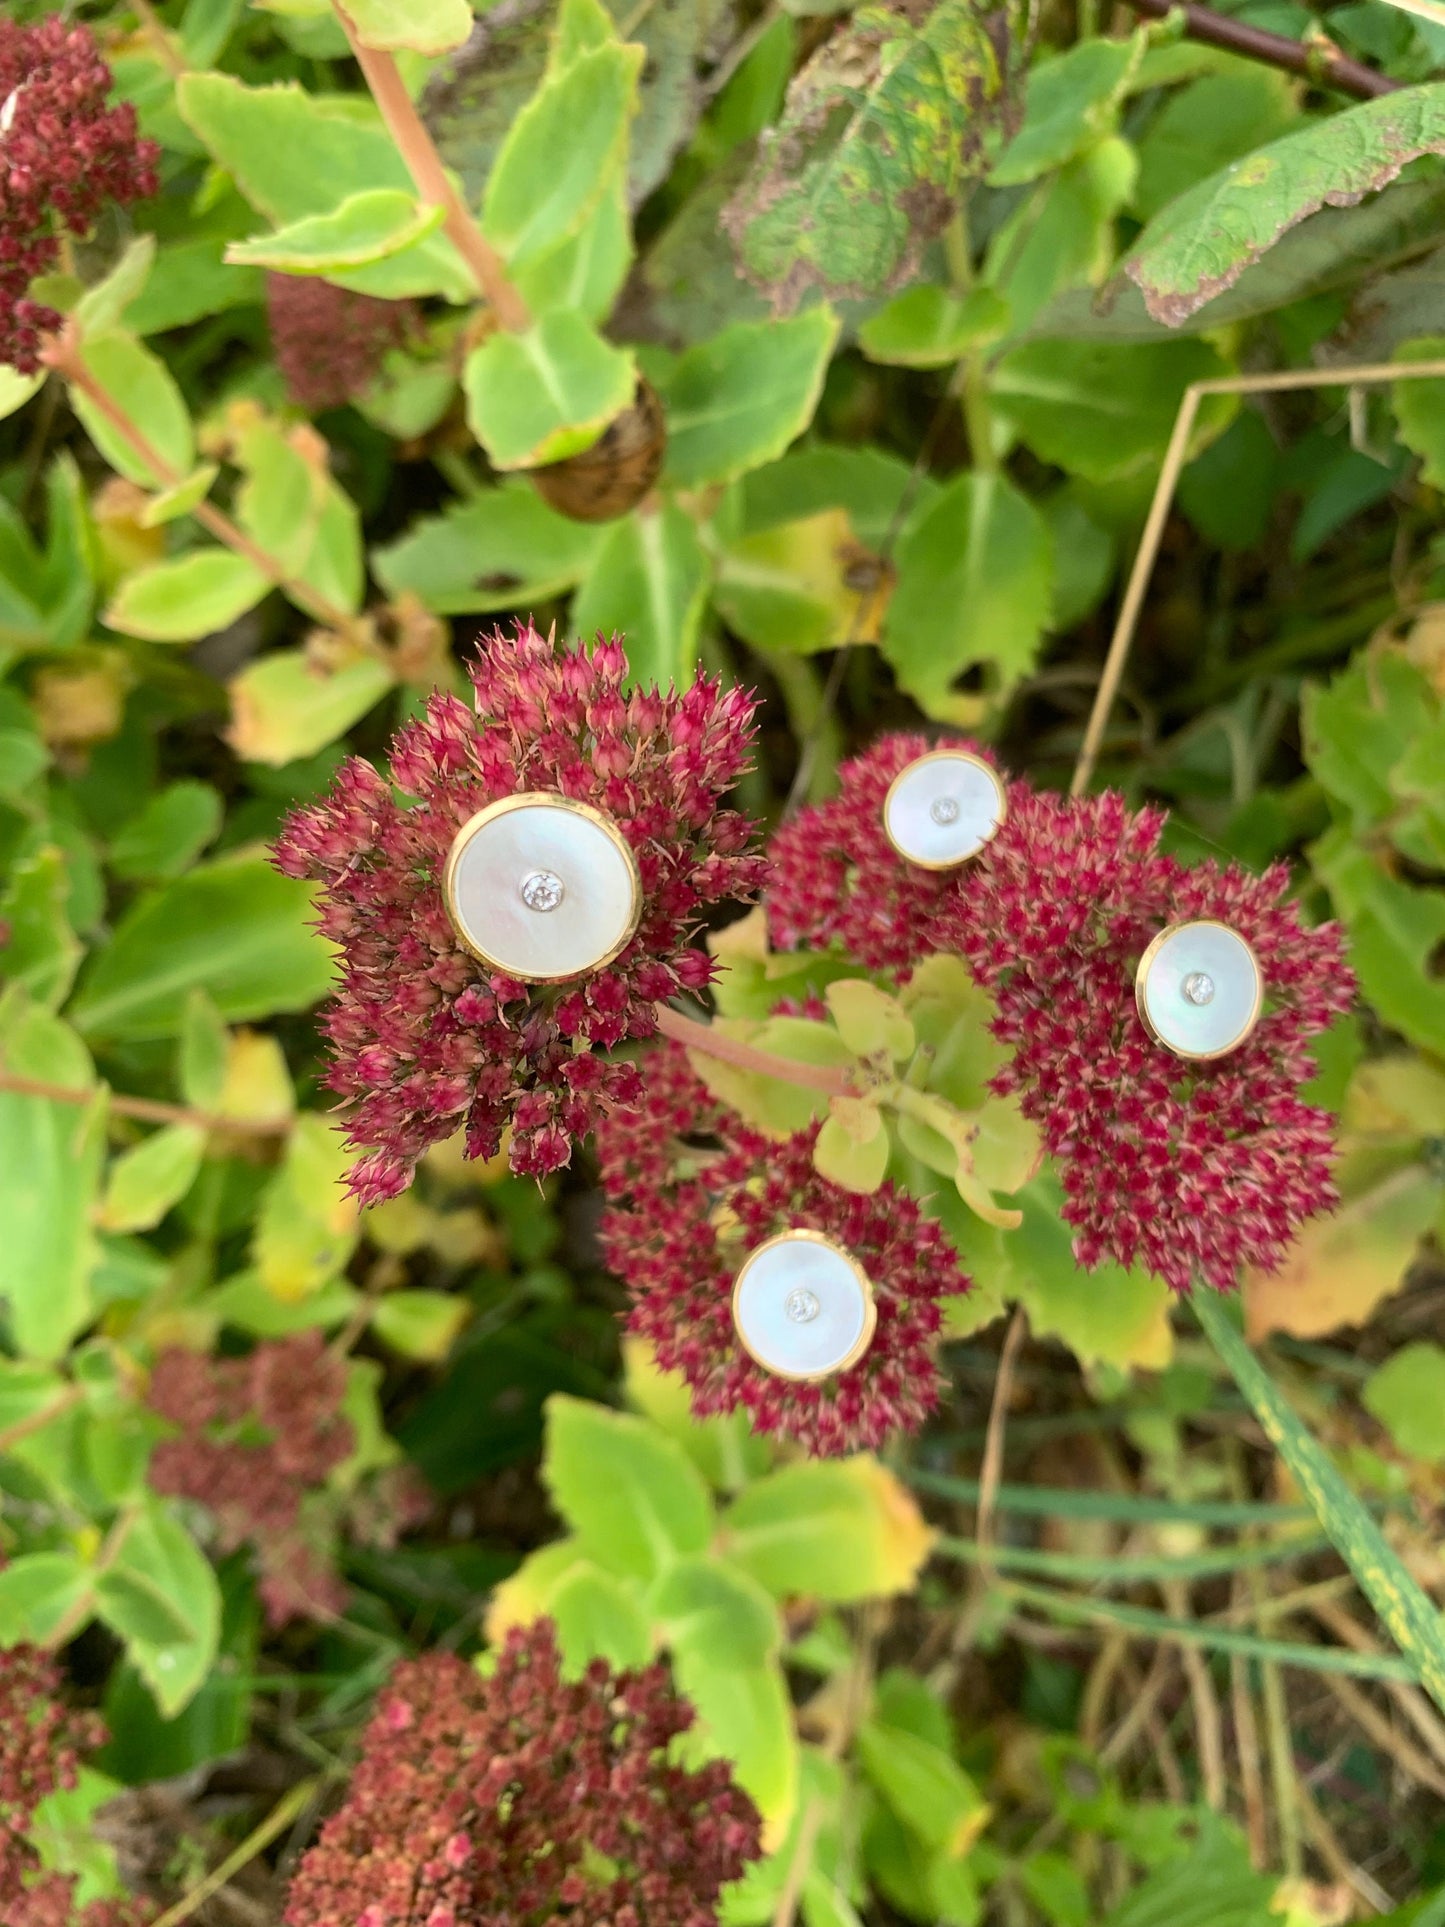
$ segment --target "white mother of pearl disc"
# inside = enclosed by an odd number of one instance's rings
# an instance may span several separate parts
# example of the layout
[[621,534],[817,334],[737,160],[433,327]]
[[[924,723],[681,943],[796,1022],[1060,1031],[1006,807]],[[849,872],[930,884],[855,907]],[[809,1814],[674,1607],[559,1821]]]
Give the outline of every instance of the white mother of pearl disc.
[[1141,1019],[1155,1041],[1180,1057],[1199,1061],[1220,1057],[1236,1049],[1255,1027],[1262,1007],[1264,980],[1258,961],[1246,940],[1226,925],[1209,919],[1169,926],[1151,942],[1140,961],[1136,977],[1136,999]]
[[774,1376],[801,1381],[822,1380],[855,1365],[867,1351],[874,1334],[877,1314],[869,1277],[847,1251],[820,1233],[799,1229],[778,1234],[751,1252],[736,1275],[732,1301],[733,1321],[743,1347],[758,1365]]
[[962,864],[984,847],[1002,824],[1006,811],[1005,789],[997,773],[983,759],[961,750],[942,750],[928,753],[905,766],[891,784],[883,805],[883,830],[893,848],[909,862],[926,869],[945,870]]
[[445,866],[443,886],[448,915],[461,943],[489,968],[528,982],[562,982],[606,965],[629,943],[640,919],[642,895],[634,854],[614,823],[598,810],[551,792],[527,792],[501,799],[471,817],[458,829]]

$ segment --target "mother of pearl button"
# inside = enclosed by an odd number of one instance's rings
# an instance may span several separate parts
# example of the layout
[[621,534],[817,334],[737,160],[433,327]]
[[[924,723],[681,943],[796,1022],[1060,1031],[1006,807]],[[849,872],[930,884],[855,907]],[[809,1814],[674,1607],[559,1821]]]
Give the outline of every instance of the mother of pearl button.
[[820,1233],[798,1228],[776,1235],[751,1252],[736,1275],[732,1301],[733,1322],[743,1347],[758,1365],[777,1377],[801,1381],[822,1380],[855,1365],[867,1351],[875,1331],[877,1314],[870,1280],[847,1251]]
[[461,944],[491,969],[528,982],[559,982],[599,968],[619,954],[635,933],[643,905],[635,855],[615,824],[602,812],[552,792],[527,792],[503,798],[470,817],[457,832],[444,869],[443,888],[448,914]]
[[905,766],[891,784],[883,804],[883,829],[897,853],[920,868],[942,870],[960,865],[983,848],[1000,827],[1006,812],[1005,790],[999,776],[985,760],[964,751],[946,749],[928,753]]
[[1249,943],[1226,925],[1209,919],[1168,926],[1151,942],[1140,961],[1136,977],[1136,1000],[1142,1021],[1154,1040],[1180,1057],[1196,1060],[1218,1058],[1237,1048],[1255,1027],[1261,1010],[1264,985],[1261,969]]

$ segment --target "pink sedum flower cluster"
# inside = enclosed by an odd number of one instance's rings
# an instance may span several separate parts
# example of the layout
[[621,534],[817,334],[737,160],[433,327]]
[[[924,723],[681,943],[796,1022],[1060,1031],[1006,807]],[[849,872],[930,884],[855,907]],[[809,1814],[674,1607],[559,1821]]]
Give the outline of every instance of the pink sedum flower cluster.
[[128,203],[157,193],[159,147],[138,135],[135,111],[129,104],[105,106],[113,80],[89,29],[56,16],[28,25],[0,18],[0,360],[24,374],[36,372],[42,335],[61,324],[57,311],[28,297],[30,282],[57,267],[61,234],[85,235],[107,202]]
[[[842,941],[864,962],[905,975],[932,950],[959,953],[999,1006],[994,1032],[1013,1054],[995,1088],[1017,1093],[1059,1165],[1079,1264],[1142,1264],[1182,1291],[1197,1280],[1232,1290],[1242,1265],[1276,1269],[1301,1223],[1333,1207],[1331,1117],[1298,1096],[1313,1069],[1307,1042],[1350,1006],[1355,991],[1337,924],[1308,929],[1287,896],[1288,871],[1279,865],[1262,877],[1210,862],[1190,868],[1159,851],[1163,814],[1130,810],[1118,794],[1069,799],[1010,784],[1007,817],[990,843],[956,871],[927,873],[901,861],[882,834],[881,803],[894,774],[930,746],[920,737],[887,737],[844,769],[840,796],[799,816],[775,842],[768,919],[777,939],[798,944]],[[1133,993],[1139,958],[1167,925],[1200,919],[1221,920],[1251,943],[1266,983],[1266,1007],[1258,1025],[1237,1051],[1212,1062],[1186,1062],[1149,1038]],[[886,904],[894,935],[872,921],[874,902]]]
[[38,1807],[51,1793],[76,1787],[81,1754],[101,1746],[107,1734],[97,1715],[72,1711],[60,1701],[60,1673],[53,1657],[24,1644],[0,1651],[0,1927],[141,1927],[154,1911],[145,1903],[103,1899],[76,1906],[74,1876],[42,1870],[39,1855],[27,1835]]
[[[869,1197],[844,1190],[819,1177],[811,1161],[817,1126],[777,1143],[713,1100],[690,1068],[684,1048],[669,1041],[649,1054],[644,1098],[637,1109],[608,1119],[597,1135],[603,1182],[612,1204],[601,1225],[604,1254],[632,1295],[628,1329],[651,1342],[659,1366],[684,1374],[699,1417],[746,1407],[755,1430],[794,1440],[814,1455],[838,1455],[876,1448],[897,1429],[916,1429],[938,1402],[942,1382],[934,1354],[944,1300],[968,1289],[956,1254],[940,1227],[889,1182]],[[748,1252],[780,1232],[797,1227],[819,1231],[847,1249],[870,1277],[878,1315],[872,1343],[856,1365],[819,1383],[777,1378],[756,1363],[738,1341],[731,1310],[732,1280]],[[717,1151],[692,1151],[690,1140],[715,1140]]]
[[287,1339],[263,1342],[244,1358],[216,1357],[173,1348],[156,1360],[147,1395],[152,1409],[182,1429],[180,1436],[158,1443],[151,1460],[150,1482],[157,1492],[203,1504],[215,1518],[219,1547],[227,1553],[248,1542],[256,1547],[262,1569],[258,1588],[269,1624],[278,1629],[296,1617],[339,1612],[347,1596],[327,1550],[307,1528],[304,1500],[355,1449],[354,1427],[339,1409],[347,1388],[345,1363],[328,1355],[321,1332],[312,1330]]
[[404,345],[420,328],[420,309],[413,301],[391,301],[346,290],[317,277],[274,273],[267,275],[266,300],[274,356],[292,402],[311,413],[337,408],[365,393],[380,372],[387,351]]
[[[751,824],[720,801],[749,763],[754,703],[741,690],[724,691],[702,674],[682,692],[623,688],[629,671],[620,640],[560,650],[528,624],[487,639],[471,670],[474,705],[440,694],[393,740],[389,780],[361,758],[346,763],[325,800],[290,817],[276,846],[282,871],[323,883],[321,927],[341,948],[341,984],[325,1024],[333,1050],[329,1084],[346,1100],[348,1140],[366,1152],[351,1173],[352,1190],[367,1205],[401,1192],[427,1148],[463,1129],[469,1157],[495,1156],[510,1124],[512,1169],[539,1177],[555,1170],[610,1107],[636,1103],[643,1087],[636,1066],[598,1054],[656,1032],[653,1003],[708,984],[715,966],[689,939],[711,905],[756,894],[766,877],[765,859],[749,850]],[[635,856],[643,898],[639,928],[618,958],[583,979],[533,987],[487,969],[460,944],[447,915],[441,875],[458,826],[494,800],[527,791],[548,791],[595,807],[610,816]]]
[[509,1633],[488,1679],[455,1655],[437,1650],[398,1666],[380,1699],[344,1803],[299,1864],[284,1913],[285,1927],[669,1927],[715,1927],[719,1892],[760,1853],[760,1817],[721,1761],[690,1771],[670,1760],[670,1744],[693,1725],[692,1707],[675,1693],[665,1665],[617,1674],[597,1659],[577,1681],[564,1680],[552,1622],[542,1619]]
[[[779,949],[821,949],[837,944],[868,969],[893,971],[902,981],[921,958],[949,947],[943,924],[957,896],[957,872],[927,870],[901,861],[883,830],[883,805],[892,782],[909,764],[932,750],[957,749],[998,767],[989,750],[967,738],[947,738],[934,742],[915,732],[889,735],[840,767],[840,794],[802,811],[778,828],[768,848],[774,872],[766,904],[771,942]],[[1009,793],[1027,793],[1027,784],[1014,784]]]
[[[1307,1043],[1350,1007],[1355,991],[1338,924],[1307,928],[1287,894],[1290,878],[1283,864],[1260,876],[1209,861],[1189,868],[1158,850],[1163,814],[1131,811],[1114,793],[1075,801],[1041,793],[1020,800],[996,837],[960,877],[952,943],[999,1005],[995,1032],[1013,1054],[997,1086],[1018,1092],[1060,1166],[1077,1260],[1088,1269],[1108,1259],[1142,1264],[1182,1292],[1196,1281],[1231,1291],[1244,1264],[1273,1271],[1304,1221],[1333,1208],[1333,1118],[1298,1095],[1314,1069]],[[1184,1061],[1151,1039],[1135,1007],[1134,984],[1139,959],[1159,929],[1205,918],[1235,929],[1255,951],[1266,986],[1266,1007],[1255,1029],[1236,1050],[1211,1062]]]

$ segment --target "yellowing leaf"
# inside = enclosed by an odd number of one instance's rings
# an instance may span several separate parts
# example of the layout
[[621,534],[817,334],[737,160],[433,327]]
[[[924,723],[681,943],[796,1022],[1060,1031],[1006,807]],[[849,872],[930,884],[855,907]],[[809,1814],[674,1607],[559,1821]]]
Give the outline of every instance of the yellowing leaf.
[[283,1160],[262,1201],[252,1245],[252,1258],[263,1286],[277,1299],[292,1303],[309,1297],[344,1267],[357,1241],[359,1208],[344,1188],[344,1175],[352,1160],[339,1133],[326,1118],[308,1112],[297,1118]]
[[1416,1054],[1401,1052],[1364,1062],[1354,1073],[1342,1113],[1342,1128],[1352,1136],[1367,1138],[1415,1139],[1445,1134],[1445,1074]]
[[876,643],[892,584],[891,572],[858,541],[846,509],[838,507],[740,536],[723,548],[713,601],[732,629],[759,649],[805,654],[841,646],[848,641]]
[[[860,1100],[834,1099],[834,1111],[824,1122],[815,1143],[813,1161],[818,1174],[829,1182],[856,1193],[871,1195],[879,1189],[886,1173],[890,1155],[890,1141],[880,1111]],[[874,1129],[861,1137],[851,1120],[855,1114],[864,1121],[871,1117]],[[839,1115],[841,1107],[847,1107],[844,1117]]]
[[850,1050],[861,1057],[884,1053],[895,1061],[910,1057],[916,1045],[914,1029],[898,1000],[864,979],[850,978],[831,983],[825,991],[825,998],[839,1033]]
[[553,1593],[571,1571],[589,1564],[577,1540],[569,1538],[550,1543],[528,1556],[510,1577],[500,1582],[493,1590],[485,1621],[486,1636],[490,1644],[497,1645],[512,1627],[527,1625],[547,1611]]
[[218,1116],[241,1123],[256,1125],[285,1122],[295,1111],[295,1094],[283,1051],[278,1041],[269,1035],[242,1027],[228,1036],[223,1081],[213,1109]]
[[746,1489],[725,1516],[718,1550],[778,1598],[815,1597],[840,1602],[893,1595],[913,1588],[936,1535],[925,1522],[913,1496],[895,1476],[870,1455],[847,1460],[796,1463],[769,1474]]
[[377,656],[362,653],[336,666],[317,664],[306,650],[288,648],[251,662],[228,686],[233,718],[225,738],[242,760],[278,767],[315,753],[340,737],[394,686],[395,677],[390,667]]
[[1365,1321],[1384,1298],[1399,1287],[1421,1238],[1439,1207],[1441,1187],[1422,1166],[1413,1162],[1347,1201],[1333,1217],[1313,1220],[1302,1229],[1277,1273],[1270,1275],[1250,1270],[1242,1281],[1247,1335],[1254,1343],[1275,1330],[1299,1337],[1317,1337]]

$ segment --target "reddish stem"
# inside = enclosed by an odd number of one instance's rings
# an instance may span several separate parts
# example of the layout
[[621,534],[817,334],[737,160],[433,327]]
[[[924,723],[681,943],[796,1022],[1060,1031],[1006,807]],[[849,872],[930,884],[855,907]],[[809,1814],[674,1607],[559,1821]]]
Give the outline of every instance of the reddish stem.
[[1352,59],[1330,46],[1312,45],[1247,24],[1191,0],[1127,0],[1128,5],[1150,18],[1163,19],[1175,11],[1184,15],[1184,36],[1293,73],[1319,86],[1327,86],[1360,100],[1375,98],[1398,90],[1400,84]]
[[[173,488],[185,479],[159,452],[149,438],[84,365],[73,329],[68,325],[60,334],[46,338],[39,358],[75,388],[84,393],[126,441],[165,488]],[[201,501],[189,512],[221,542],[248,561],[317,621],[343,634],[352,631],[355,618],[288,573],[287,569],[210,502]]]
[[444,231],[467,265],[501,328],[518,333],[527,328],[531,319],[521,296],[508,279],[503,259],[486,240],[448,174],[430,134],[407,91],[392,53],[364,46],[342,5],[334,7],[374,100],[409,171],[422,202],[444,209]]
[[661,1002],[653,1007],[660,1032],[688,1048],[739,1068],[833,1096],[853,1095],[853,1088],[841,1068],[807,1064],[784,1058],[723,1034],[714,1025],[688,1017]]

